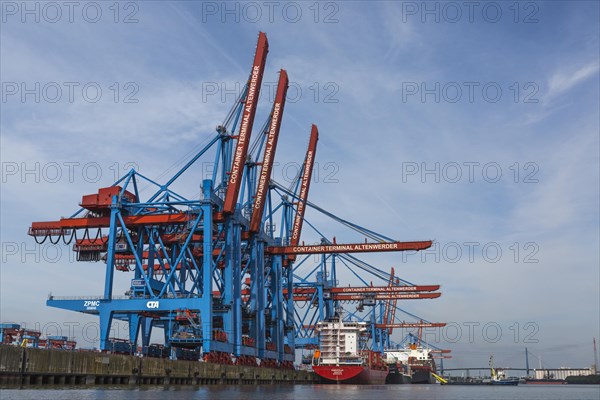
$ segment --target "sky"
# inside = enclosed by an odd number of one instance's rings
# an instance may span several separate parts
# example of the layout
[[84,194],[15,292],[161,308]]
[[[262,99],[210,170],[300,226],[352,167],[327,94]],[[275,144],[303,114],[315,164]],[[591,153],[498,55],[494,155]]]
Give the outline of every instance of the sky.
[[[417,284],[441,284],[440,299],[404,302],[402,309],[433,322],[448,322],[446,329],[425,334],[429,343],[454,350],[445,367],[485,366],[492,352],[498,365],[523,366],[525,346],[548,367],[589,367],[593,362],[592,337],[600,338],[599,129],[599,2],[589,1],[508,2],[395,2],[391,1],[255,2],[142,1],[138,2],[6,2],[1,3],[1,218],[0,321],[24,323],[50,334],[73,332],[83,347],[92,347],[96,319],[44,306],[47,294],[92,296],[103,292],[104,264],[76,262],[68,246],[36,245],[26,232],[32,221],[54,220],[74,213],[81,196],[110,185],[132,166],[148,177],[166,181],[193,149],[198,149],[214,135],[247,78],[259,30],[268,33],[269,52],[256,125],[267,118],[278,71],[286,68],[291,81],[272,179],[288,185],[303,158],[312,122],[321,131],[310,200],[348,220],[398,240],[435,240],[433,249],[419,254],[373,253],[360,257],[387,272],[392,266],[403,279]],[[208,158],[185,176],[180,193],[194,197],[213,160]],[[312,210],[306,218],[340,242],[364,238],[335,226]],[[340,283],[354,283],[351,273],[340,268]],[[306,229],[302,239],[309,243],[320,238]],[[117,327],[116,335],[126,336],[125,329]]]

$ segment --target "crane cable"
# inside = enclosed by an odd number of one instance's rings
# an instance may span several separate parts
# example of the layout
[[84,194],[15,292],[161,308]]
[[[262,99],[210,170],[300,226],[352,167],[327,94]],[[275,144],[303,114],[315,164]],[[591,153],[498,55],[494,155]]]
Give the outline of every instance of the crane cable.
[[[305,204],[327,216],[344,225],[353,230],[374,240],[378,242],[393,241],[393,239],[377,233],[365,228],[359,226],[339,217],[332,213],[320,207],[306,199]],[[277,188],[281,190],[286,194],[300,200],[296,194],[293,191],[289,190],[282,185],[275,181],[272,181],[272,184]]]

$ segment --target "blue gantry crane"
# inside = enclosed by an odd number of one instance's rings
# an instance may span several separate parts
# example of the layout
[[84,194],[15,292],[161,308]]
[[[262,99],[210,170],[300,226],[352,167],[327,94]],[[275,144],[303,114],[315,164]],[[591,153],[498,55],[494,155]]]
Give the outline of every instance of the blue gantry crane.
[[[271,179],[289,82],[287,72],[280,70],[276,93],[269,116],[256,135],[252,134],[268,50],[267,36],[261,31],[247,83],[222,124],[217,127],[214,137],[165,183],[159,183],[132,169],[112,185],[82,198],[79,210],[69,217],[54,221],[32,223],[28,233],[39,243],[72,244],[78,261],[106,263],[104,291],[100,296],[50,297],[46,303],[50,306],[99,316],[100,323],[100,349],[111,351],[110,329],[114,320],[126,321],[129,326],[129,349],[136,350],[141,335],[142,352],[149,354],[151,332],[155,329],[163,329],[165,344],[174,358],[202,358],[211,362],[293,368],[295,349],[315,346],[314,323],[334,316],[342,303],[356,302],[361,310],[371,306],[366,316],[372,323],[374,343],[382,350],[390,334],[389,303],[401,299],[437,298],[439,285],[417,286],[396,278],[357,258],[353,253],[422,250],[431,246],[431,241],[398,242],[340,218],[309,201],[308,197],[319,135],[317,126],[312,124],[309,143],[300,172],[292,187],[285,187]],[[358,232],[372,240],[342,245],[328,239],[304,217],[309,207]],[[190,198],[175,191],[176,182],[199,161],[210,157],[215,161],[212,176],[202,181],[199,197]],[[362,287],[339,286],[337,270],[344,266],[366,286]],[[303,225],[308,225],[323,237],[321,244],[305,245],[300,240]],[[123,294],[112,293],[116,273],[129,274],[131,287]],[[384,286],[368,285],[364,273],[387,282]],[[154,188],[150,195],[143,197],[142,185]],[[316,255],[321,257],[316,266],[307,267]]]

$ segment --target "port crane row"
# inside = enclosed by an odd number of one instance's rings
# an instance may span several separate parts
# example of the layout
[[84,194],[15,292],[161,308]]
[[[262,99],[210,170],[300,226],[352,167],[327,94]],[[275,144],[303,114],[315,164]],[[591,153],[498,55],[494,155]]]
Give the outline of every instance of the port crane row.
[[[69,217],[53,221],[32,223],[28,233],[39,243],[71,244],[79,262],[101,261],[105,263],[104,291],[101,295],[76,298],[49,297],[47,306],[99,316],[100,325],[100,350],[111,350],[110,328],[114,320],[126,321],[129,326],[129,341],[136,350],[141,335],[141,347],[146,353],[154,327],[163,329],[165,346],[173,349],[193,351],[209,362],[233,363],[232,354],[237,364],[293,368],[295,349],[316,347],[318,341],[313,327],[317,321],[333,318],[344,303],[358,304],[357,310],[347,316],[370,319],[372,346],[381,350],[390,344],[390,336],[394,327],[419,327],[430,322],[396,322],[397,300],[432,299],[440,296],[439,285],[415,285],[356,258],[355,253],[417,251],[430,248],[432,241],[396,241],[341,218],[309,201],[310,185],[319,136],[317,125],[311,126],[307,150],[297,180],[288,188],[270,179],[281,129],[289,80],[286,70],[280,69],[276,93],[268,118],[254,135],[256,111],[269,47],[266,35],[260,32],[248,81],[214,137],[194,154],[166,183],[159,183],[132,169],[112,185],[82,197],[79,210]],[[180,179],[199,159],[213,157],[215,167],[210,178],[202,181],[200,198],[189,198],[175,191]],[[330,239],[305,218],[307,207],[370,239],[346,244]],[[131,284],[125,295],[113,293],[115,271],[125,273]],[[323,238],[320,244],[306,245],[300,239],[304,224]],[[337,279],[343,268],[365,286],[344,288]],[[151,195],[142,197],[142,185],[152,188]],[[367,276],[383,281],[384,285],[374,286]],[[367,315],[359,313],[369,306]]]

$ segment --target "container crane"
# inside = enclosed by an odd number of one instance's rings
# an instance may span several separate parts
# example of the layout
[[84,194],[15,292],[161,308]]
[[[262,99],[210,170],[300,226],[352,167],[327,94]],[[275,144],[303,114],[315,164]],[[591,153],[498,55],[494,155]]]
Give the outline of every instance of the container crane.
[[[413,285],[357,258],[352,254],[380,252],[417,251],[431,247],[432,241],[397,241],[342,219],[311,202],[308,198],[319,136],[318,126],[312,124],[307,151],[294,189],[288,189],[271,179],[289,82],[287,72],[281,69],[273,106],[260,136],[251,137],[269,47],[266,35],[260,32],[249,77],[238,99],[212,139],[202,147],[163,185],[132,169],[111,186],[82,197],[79,210],[67,218],[30,224],[29,234],[40,244],[49,239],[52,244],[72,244],[78,261],[105,263],[104,291],[101,295],[70,298],[51,296],[46,303],[50,306],[98,316],[100,321],[100,349],[111,351],[110,329],[114,319],[129,323],[129,341],[135,349],[140,335],[143,351],[147,353],[152,329],[163,328],[166,346],[174,359],[182,348],[212,362],[231,363],[233,353],[237,364],[288,367],[293,367],[294,349],[314,345],[315,338],[309,326],[333,316],[342,303],[356,303],[373,307],[370,312],[372,338],[379,338],[392,327],[394,318],[375,317],[375,309],[399,300],[437,298],[439,285]],[[316,229],[305,217],[309,207],[368,237],[371,241],[342,244],[324,239],[320,245],[306,245],[300,240],[304,225]],[[200,195],[190,199],[176,190],[182,176],[199,160],[213,155],[215,167],[211,178],[202,181]],[[365,286],[340,287],[336,270],[345,265]],[[113,294],[115,270],[131,277],[129,290],[123,295]],[[370,286],[360,275],[364,272],[384,281],[386,286]],[[306,273],[307,259],[320,255],[320,264]],[[153,193],[144,197],[139,187],[144,183]],[[262,150],[262,155],[255,155],[251,140]],[[273,229],[276,218],[281,218],[279,233]],[[312,304],[301,312],[295,304]]]

